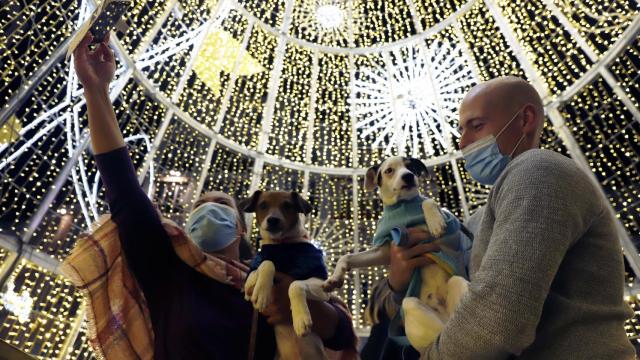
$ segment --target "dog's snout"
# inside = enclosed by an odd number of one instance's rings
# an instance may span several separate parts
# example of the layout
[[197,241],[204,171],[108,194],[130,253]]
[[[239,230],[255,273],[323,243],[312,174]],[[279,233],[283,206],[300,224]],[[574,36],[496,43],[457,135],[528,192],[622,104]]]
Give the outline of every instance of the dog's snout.
[[281,220],[275,217],[270,217],[268,218],[267,219],[267,223],[268,227],[279,227]]
[[415,175],[412,173],[406,173],[402,175],[401,178],[407,186],[408,185],[415,185],[416,183]]

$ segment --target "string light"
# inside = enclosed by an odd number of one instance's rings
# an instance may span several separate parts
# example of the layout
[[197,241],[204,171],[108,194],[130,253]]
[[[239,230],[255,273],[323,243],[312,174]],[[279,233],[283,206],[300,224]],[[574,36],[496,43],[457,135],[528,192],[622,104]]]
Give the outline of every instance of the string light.
[[81,306],[81,298],[70,283],[66,280],[39,267],[22,260],[11,275],[15,285],[15,291],[33,300],[33,304],[29,321],[21,321],[19,317],[8,311],[0,311],[0,335],[6,342],[40,358],[57,358],[61,351],[65,340],[69,335],[76,317],[80,315],[78,311]]

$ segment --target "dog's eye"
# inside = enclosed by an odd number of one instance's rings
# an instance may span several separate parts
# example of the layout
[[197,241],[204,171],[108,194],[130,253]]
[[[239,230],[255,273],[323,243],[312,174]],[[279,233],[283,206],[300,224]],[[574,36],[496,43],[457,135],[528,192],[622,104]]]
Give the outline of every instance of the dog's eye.
[[284,202],[282,205],[283,208],[285,209],[289,209],[294,205],[290,202]]
[[259,208],[263,210],[268,208],[268,204],[265,202],[263,202],[259,204]]
[[391,174],[393,172],[393,168],[388,168],[383,172],[386,174]]

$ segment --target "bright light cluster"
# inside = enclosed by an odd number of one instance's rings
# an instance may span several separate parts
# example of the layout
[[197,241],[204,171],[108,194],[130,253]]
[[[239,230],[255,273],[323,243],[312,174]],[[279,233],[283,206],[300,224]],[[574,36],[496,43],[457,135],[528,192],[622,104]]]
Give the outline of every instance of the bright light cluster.
[[28,289],[24,289],[20,294],[14,292],[15,284],[10,280],[6,285],[6,291],[0,295],[0,301],[4,307],[6,309],[10,312],[15,315],[20,323],[24,323],[28,321],[30,316],[33,304],[33,300],[30,296]]
[[333,29],[339,27],[342,23],[344,19],[344,14],[342,9],[338,6],[334,4],[324,4],[326,5],[321,5],[316,8],[316,18],[318,22],[323,28],[328,29]]
[[429,156],[434,154],[431,138],[435,138],[439,146],[447,150],[452,147],[452,137],[460,137],[456,128],[458,106],[467,89],[477,82],[465,54],[454,44],[435,42],[428,47],[417,45],[384,55],[385,61],[384,65],[374,69],[366,68],[360,70],[351,86],[356,98],[351,102],[358,120],[356,127],[364,130],[360,135],[365,137],[371,134],[376,134],[376,140],[370,145],[374,148],[384,146],[386,155],[390,155],[394,152],[418,157],[422,154]]

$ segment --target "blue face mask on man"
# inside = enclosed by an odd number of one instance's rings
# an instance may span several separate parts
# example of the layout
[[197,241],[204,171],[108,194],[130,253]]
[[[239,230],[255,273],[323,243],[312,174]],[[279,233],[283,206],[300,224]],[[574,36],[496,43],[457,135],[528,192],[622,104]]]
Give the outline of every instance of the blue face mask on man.
[[237,239],[237,232],[236,213],[234,209],[228,206],[222,204],[209,202],[201,205],[192,211],[188,218],[185,228],[188,235],[203,251],[208,252],[218,251],[230,245],[233,241]]
[[475,180],[484,185],[493,185],[497,179],[504,170],[518,147],[524,138],[524,133],[509,155],[503,155],[500,151],[496,140],[515,119],[522,110],[521,108],[513,117],[500,131],[495,137],[492,134],[474,142],[462,150],[464,161],[465,159],[465,168]]

